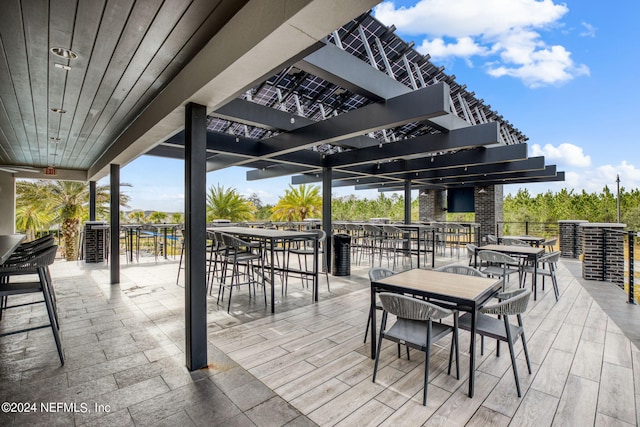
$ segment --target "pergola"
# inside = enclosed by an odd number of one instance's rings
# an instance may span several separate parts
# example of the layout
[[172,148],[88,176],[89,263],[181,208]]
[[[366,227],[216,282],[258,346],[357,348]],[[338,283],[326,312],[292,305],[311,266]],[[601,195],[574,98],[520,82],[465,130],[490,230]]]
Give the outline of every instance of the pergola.
[[[418,52],[367,12],[379,0],[308,0],[293,2],[285,0],[229,0],[185,2],[63,2],[43,0],[36,5],[3,4],[0,16],[0,102],[0,217],[11,219],[0,224],[0,232],[14,229],[15,177],[45,177],[90,181],[93,207],[95,203],[95,181],[109,174],[111,181],[111,234],[119,233],[119,169],[143,153],[185,159],[186,281],[187,368],[197,369],[207,364],[205,276],[205,173],[231,166],[248,167],[247,180],[293,175],[292,183],[323,182],[323,228],[331,230],[331,187],[340,185],[406,191],[405,204],[412,189],[471,187],[523,182],[564,180],[564,176],[540,157],[528,158],[524,135],[491,108]],[[111,257],[111,283],[118,283],[120,267],[118,257]],[[118,239],[112,239],[111,253],[118,253]]]

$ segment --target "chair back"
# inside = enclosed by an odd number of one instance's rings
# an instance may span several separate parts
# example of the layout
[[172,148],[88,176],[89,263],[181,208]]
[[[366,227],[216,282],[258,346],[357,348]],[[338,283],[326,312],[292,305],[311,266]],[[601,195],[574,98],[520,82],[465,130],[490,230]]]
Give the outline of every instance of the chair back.
[[544,255],[539,258],[538,261],[540,263],[547,263],[556,264],[559,260],[561,252],[559,251],[554,251],[556,252],[551,252]]
[[397,274],[397,272],[386,268],[380,267],[374,267],[369,270],[369,277],[371,282],[383,279],[384,278]]
[[434,319],[440,319],[450,315],[452,311],[428,302],[414,298],[399,294],[391,293],[380,293],[379,297],[384,310],[388,313],[395,315],[399,318],[420,321],[428,321]]
[[515,290],[501,293],[496,296],[504,300],[496,304],[486,305],[480,309],[480,312],[487,314],[501,315],[505,316],[514,315],[519,315],[525,312],[527,308],[530,299],[531,289],[521,288]]
[[500,252],[488,250],[482,250],[478,252],[478,258],[482,261],[490,263],[499,264],[508,264],[517,265],[519,261],[508,255],[504,254]]
[[54,262],[58,247],[56,244],[48,247],[44,248],[37,252],[27,254],[11,259],[0,266],[0,274],[7,274],[25,272],[32,272],[37,269],[49,266]]
[[363,224],[363,229],[367,235],[372,236],[381,236],[382,234],[382,230],[383,229],[378,226],[370,224]]
[[548,251],[553,251],[553,249],[557,243],[558,238],[551,238],[553,239],[544,240],[546,241],[542,242],[542,246]]
[[504,237],[503,239],[502,237],[502,242],[504,245],[519,246],[530,246],[528,243],[522,240],[513,238],[508,238]]
[[497,236],[490,234],[486,236],[488,244],[497,244],[498,242]]
[[473,276],[478,277],[486,277],[482,272],[475,268],[464,265],[448,265],[439,268],[435,271],[437,271],[449,273],[461,275]]
[[474,244],[469,243],[469,244],[466,245],[468,255],[470,256],[474,256],[478,247]]

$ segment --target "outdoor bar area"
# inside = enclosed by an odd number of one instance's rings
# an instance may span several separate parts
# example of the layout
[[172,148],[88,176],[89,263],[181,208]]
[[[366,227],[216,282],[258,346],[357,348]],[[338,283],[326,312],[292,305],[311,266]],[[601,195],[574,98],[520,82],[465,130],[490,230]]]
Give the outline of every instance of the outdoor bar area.
[[[0,425],[239,425],[248,426],[599,425],[640,425],[640,310],[635,304],[633,282],[633,235],[625,235],[625,225],[566,218],[544,231],[504,227],[503,184],[564,181],[564,174],[542,156],[528,157],[527,136],[466,87],[372,15],[377,0],[232,1],[200,2],[78,2],[58,9],[55,1],[43,1],[48,13],[33,5],[3,5],[0,20],[6,67],[1,65],[0,164]],[[245,167],[247,181],[289,176],[292,185],[318,184],[322,193],[322,215],[302,221],[236,221],[206,218],[206,174],[235,166]],[[16,179],[36,178],[83,182],[89,186],[89,221],[76,225],[78,257],[68,258],[63,233],[36,238],[16,233]],[[184,220],[146,224],[121,218],[121,168],[141,156],[170,158],[184,167]],[[333,220],[332,189],[343,186],[403,194],[404,216]],[[109,220],[99,220],[97,181],[109,176]],[[473,221],[447,221],[447,213],[473,212]],[[412,195],[418,193],[419,214],[412,217]]]

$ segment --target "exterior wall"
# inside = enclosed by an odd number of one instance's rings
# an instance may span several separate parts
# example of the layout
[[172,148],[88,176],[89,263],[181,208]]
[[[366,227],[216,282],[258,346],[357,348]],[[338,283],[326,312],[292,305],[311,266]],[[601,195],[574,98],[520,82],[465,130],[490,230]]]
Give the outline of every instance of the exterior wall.
[[15,210],[16,206],[15,199],[15,179],[11,173],[0,172],[0,234],[11,234],[15,233]]
[[583,251],[584,257],[582,265],[583,278],[589,280],[609,281],[613,283],[620,284],[624,284],[624,233],[619,233],[605,232],[605,229],[612,229],[623,230],[626,224],[612,223],[586,223],[579,226],[582,230],[583,242]]
[[579,226],[588,222],[583,220],[558,220],[559,228],[559,241],[561,256],[576,259],[582,254],[583,248],[582,228]]
[[444,210],[445,204],[443,201],[445,196],[444,190],[432,190],[421,190],[419,194],[419,220],[424,222],[431,221],[446,221],[446,211]]
[[480,243],[486,242],[486,235],[496,233],[496,222],[504,222],[504,210],[503,185],[495,185],[497,186],[476,187],[474,193],[475,197],[475,220],[480,226],[478,231],[480,240]]

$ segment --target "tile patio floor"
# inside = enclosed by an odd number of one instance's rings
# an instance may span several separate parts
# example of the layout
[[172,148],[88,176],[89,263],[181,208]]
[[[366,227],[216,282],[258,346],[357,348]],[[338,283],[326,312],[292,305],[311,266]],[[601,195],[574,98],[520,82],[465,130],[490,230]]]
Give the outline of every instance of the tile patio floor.
[[[189,373],[184,366],[184,288],[176,286],[177,260],[150,260],[129,265],[122,261],[121,285],[109,286],[109,269],[104,265],[58,261],[51,267],[56,289],[66,363],[60,367],[50,329],[0,338],[0,402],[36,402],[37,413],[0,413],[0,425],[113,425],[117,426],[206,425],[244,426],[369,425],[533,425],[537,426],[640,425],[640,351],[614,321],[625,310],[631,310],[623,318],[640,318],[640,307],[625,306],[610,317],[590,294],[606,285],[605,302],[621,299],[624,306],[624,294],[611,285],[587,283],[574,276],[580,265],[575,261],[561,260],[559,271],[561,298],[557,304],[549,287],[530,305],[524,320],[534,372],[529,375],[521,352],[517,360],[524,397],[517,398],[507,349],[496,359],[494,342],[487,340],[485,354],[477,359],[476,394],[472,400],[467,395],[469,333],[461,332],[461,380],[446,375],[447,341],[436,345],[431,364],[428,407],[421,406],[423,355],[413,351],[411,361],[397,358],[394,346],[384,345],[377,384],[371,382],[373,362],[368,356],[370,346],[363,343],[369,297],[367,266],[353,266],[350,278],[331,277],[331,295],[321,279],[319,304],[311,304],[311,292],[292,282],[287,297],[280,297],[275,316],[267,312],[261,298],[248,301],[245,288],[233,300],[231,316],[217,307],[214,298],[209,298],[209,367]],[[45,321],[46,313],[41,304],[7,311],[0,323],[0,331]],[[39,402],[75,404],[56,412],[42,413]],[[438,260],[443,264],[458,260]]]

